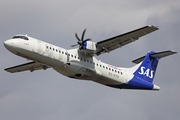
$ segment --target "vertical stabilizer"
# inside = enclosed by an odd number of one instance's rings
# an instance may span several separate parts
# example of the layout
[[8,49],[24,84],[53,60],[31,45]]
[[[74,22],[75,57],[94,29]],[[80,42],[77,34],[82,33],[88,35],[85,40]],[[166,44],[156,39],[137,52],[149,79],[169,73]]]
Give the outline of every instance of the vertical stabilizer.
[[146,56],[144,56],[133,61],[133,62],[138,64],[130,69],[130,70],[133,74],[134,75],[132,79],[126,84],[124,88],[137,89],[149,89],[158,90],[161,88],[156,85],[153,84],[153,82],[155,75],[159,60],[159,59],[176,53],[178,53],[171,50],[167,50],[169,51],[158,52],[158,53],[152,51],[147,53]]
[[135,77],[136,75],[137,77],[149,82],[152,83],[155,75],[157,66],[159,61],[159,58],[155,57],[151,57],[150,55],[156,54],[155,52],[151,51],[152,52],[148,52],[144,58],[143,62],[141,63],[140,64],[140,65],[136,71],[134,73]]

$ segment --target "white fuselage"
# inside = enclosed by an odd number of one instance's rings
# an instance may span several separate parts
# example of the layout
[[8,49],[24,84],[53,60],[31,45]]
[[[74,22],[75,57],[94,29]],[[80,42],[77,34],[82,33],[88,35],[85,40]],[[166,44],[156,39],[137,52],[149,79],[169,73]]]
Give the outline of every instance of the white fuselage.
[[134,75],[127,71],[130,69],[115,67],[113,66],[102,62],[93,57],[85,55],[78,49],[73,49],[67,50],[63,48],[44,42],[28,36],[29,40],[19,39],[12,39],[5,41],[5,45],[8,50],[15,54],[25,58],[30,59],[34,61],[42,63],[51,67],[58,72],[66,76],[73,78],[86,80],[90,80],[106,85],[116,85],[126,83],[130,80],[133,76]]

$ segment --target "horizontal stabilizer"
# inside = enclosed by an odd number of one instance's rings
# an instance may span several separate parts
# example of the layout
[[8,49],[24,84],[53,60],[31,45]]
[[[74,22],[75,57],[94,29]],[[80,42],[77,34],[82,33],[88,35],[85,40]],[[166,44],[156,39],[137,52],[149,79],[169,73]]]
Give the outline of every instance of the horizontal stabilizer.
[[[150,57],[161,58],[174,54],[178,53],[172,50],[167,50],[169,51],[157,52],[159,53],[150,54]],[[145,57],[146,56],[144,56],[142,57],[141,57],[137,59],[132,61],[132,62],[137,64],[141,62],[141,60],[142,62]]]

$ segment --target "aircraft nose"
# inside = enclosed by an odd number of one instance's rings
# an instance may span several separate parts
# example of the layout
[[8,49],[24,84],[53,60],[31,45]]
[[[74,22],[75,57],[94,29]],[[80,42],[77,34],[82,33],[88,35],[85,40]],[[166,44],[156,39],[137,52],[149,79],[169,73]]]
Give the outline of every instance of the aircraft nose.
[[12,44],[12,40],[7,40],[5,41],[4,42],[4,46],[7,48],[11,46],[12,46],[13,42]]

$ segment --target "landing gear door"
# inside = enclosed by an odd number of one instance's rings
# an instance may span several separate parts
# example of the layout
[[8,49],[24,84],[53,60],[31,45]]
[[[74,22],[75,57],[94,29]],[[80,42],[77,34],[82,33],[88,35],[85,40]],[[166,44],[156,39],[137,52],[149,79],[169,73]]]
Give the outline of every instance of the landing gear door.
[[80,74],[85,75],[86,71],[86,68],[82,67],[80,69],[79,67],[78,73],[82,73]]

